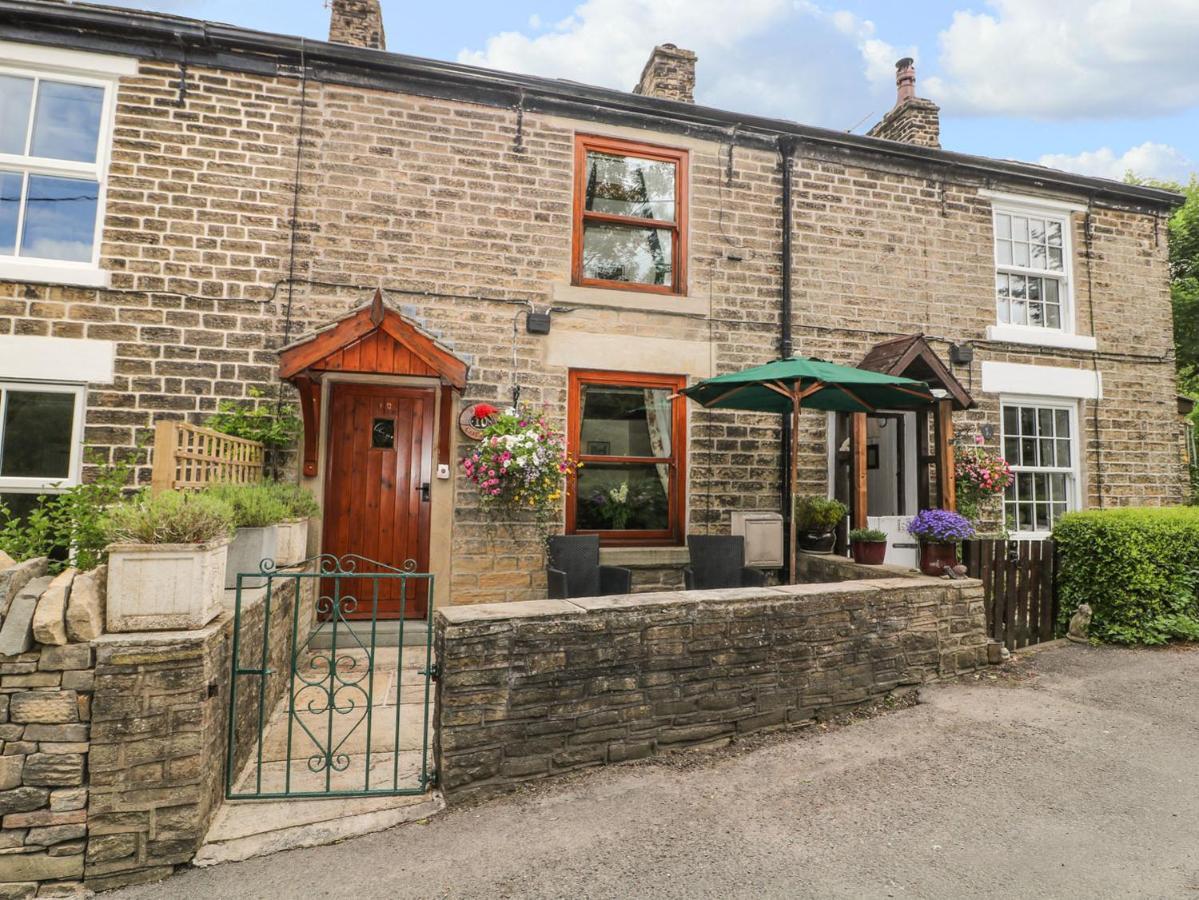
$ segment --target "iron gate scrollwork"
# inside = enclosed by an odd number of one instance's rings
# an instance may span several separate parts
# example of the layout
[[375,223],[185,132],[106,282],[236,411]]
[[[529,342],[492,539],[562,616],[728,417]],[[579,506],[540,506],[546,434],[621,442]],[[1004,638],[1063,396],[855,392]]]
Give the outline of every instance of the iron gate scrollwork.
[[[396,568],[352,554],[340,557],[324,555],[282,567],[265,560],[256,573],[238,573],[233,632],[226,785],[227,799],[265,799],[422,794],[436,782],[429,760],[429,703],[434,669],[432,657],[433,575],[416,572],[414,561]],[[381,604],[400,614],[397,620],[380,618]],[[403,618],[413,607],[424,609],[423,619]],[[416,629],[422,632],[417,643],[404,644]]]

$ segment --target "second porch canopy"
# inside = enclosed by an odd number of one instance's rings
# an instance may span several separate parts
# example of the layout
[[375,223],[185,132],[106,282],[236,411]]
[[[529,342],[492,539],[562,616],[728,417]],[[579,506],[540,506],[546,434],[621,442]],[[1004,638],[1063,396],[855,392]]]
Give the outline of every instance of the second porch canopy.
[[[797,481],[800,415],[803,409],[864,414],[885,410],[924,410],[936,402],[931,389],[923,381],[802,357],[793,357],[705,380],[682,390],[683,394],[709,409],[729,409],[767,413],[790,414],[793,418],[789,456],[792,492]],[[796,578],[797,546],[794,510],[788,507],[784,512],[789,522],[789,574],[792,581]],[[786,501],[793,507],[792,497]]]

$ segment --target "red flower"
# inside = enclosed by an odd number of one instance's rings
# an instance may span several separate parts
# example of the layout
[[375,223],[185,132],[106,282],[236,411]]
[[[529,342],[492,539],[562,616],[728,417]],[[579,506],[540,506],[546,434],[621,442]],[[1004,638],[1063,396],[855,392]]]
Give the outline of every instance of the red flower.
[[473,412],[473,417],[477,419],[488,419],[498,413],[498,409],[490,404],[480,403],[475,406]]

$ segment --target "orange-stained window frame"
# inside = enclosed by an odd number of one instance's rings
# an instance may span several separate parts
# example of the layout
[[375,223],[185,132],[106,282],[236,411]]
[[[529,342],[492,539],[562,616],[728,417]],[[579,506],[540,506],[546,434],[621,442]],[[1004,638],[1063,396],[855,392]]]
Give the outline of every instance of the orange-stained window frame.
[[[688,151],[631,141],[590,135],[576,135],[575,150],[575,178],[573,212],[572,283],[576,285],[671,295],[686,295],[688,164]],[[588,150],[619,156],[628,156],[670,162],[675,165],[675,218],[673,222],[589,211],[585,209],[587,169],[586,158]],[[646,228],[669,229],[672,235],[673,284],[668,286],[644,284],[603,279],[585,278],[583,274],[583,245],[584,223],[589,221],[631,225]]]
[[[567,444],[570,457],[583,463],[584,467],[589,463],[666,463],[670,466],[671,477],[668,505],[668,528],[664,530],[601,530],[581,529],[577,527],[577,475],[571,474],[566,487],[566,534],[598,534],[603,546],[678,546],[683,544],[686,509],[687,467],[687,440],[686,399],[678,393],[686,384],[686,376],[595,370],[570,370],[569,375]],[[671,437],[672,450],[669,458],[594,456],[581,453],[581,429],[583,420],[582,389],[583,385],[610,385],[624,387],[669,389],[676,395],[672,401]]]

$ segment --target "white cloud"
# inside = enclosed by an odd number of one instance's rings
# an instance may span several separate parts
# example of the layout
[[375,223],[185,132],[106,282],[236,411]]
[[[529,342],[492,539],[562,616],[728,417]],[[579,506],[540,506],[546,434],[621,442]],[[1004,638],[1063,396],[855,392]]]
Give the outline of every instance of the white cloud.
[[1199,169],[1196,163],[1175,147],[1160,143],[1146,142],[1118,154],[1108,147],[1072,154],[1045,154],[1038,161],[1042,165],[1083,174],[1122,180],[1128,171],[1142,177],[1186,183],[1191,173]]
[[926,95],[935,97],[949,113],[1020,115],[1057,118],[1151,116],[1193,107],[1199,94],[1199,69],[1194,60],[1199,41],[1199,1],[1184,0],[989,0],[992,12],[956,11],[950,26],[939,35],[941,76],[925,80]]
[[529,32],[507,31],[489,37],[482,49],[465,49],[458,55],[459,62],[628,90],[634,86],[653,46],[667,41],[698,52],[697,100],[704,104],[845,128],[867,112],[878,119],[893,101],[895,59],[904,54],[877,37],[873,23],[845,10],[828,10],[810,0],[743,0],[735,6],[724,0],[583,0],[568,18],[549,26],[543,21]]

